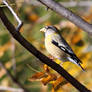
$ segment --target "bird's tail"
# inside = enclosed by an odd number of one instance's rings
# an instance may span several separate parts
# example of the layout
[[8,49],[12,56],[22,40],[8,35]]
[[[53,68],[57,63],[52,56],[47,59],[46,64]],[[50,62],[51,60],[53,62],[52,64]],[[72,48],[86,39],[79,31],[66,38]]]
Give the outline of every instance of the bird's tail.
[[72,55],[71,59],[72,57],[76,62],[77,63],[81,63],[82,65],[82,61],[75,55]]
[[83,63],[76,57],[68,57],[69,61],[73,62],[74,63],[80,67],[84,72],[85,70],[81,65],[80,63]]
[[76,55],[73,55],[72,57],[75,61],[78,66],[84,71],[86,70],[81,66],[82,62]]
[[80,63],[77,64],[84,72],[85,70],[81,65]]

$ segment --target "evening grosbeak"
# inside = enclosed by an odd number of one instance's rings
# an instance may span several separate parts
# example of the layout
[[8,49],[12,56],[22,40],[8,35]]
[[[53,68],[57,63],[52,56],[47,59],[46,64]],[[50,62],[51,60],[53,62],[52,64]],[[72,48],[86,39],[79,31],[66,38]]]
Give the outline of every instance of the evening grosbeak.
[[62,36],[60,34],[58,29],[54,26],[46,26],[39,31],[41,31],[45,33],[45,46],[48,52],[54,57],[64,62],[67,61],[69,61],[81,67],[82,70],[84,71],[83,67],[81,65],[82,62],[80,60],[75,54],[72,49]]

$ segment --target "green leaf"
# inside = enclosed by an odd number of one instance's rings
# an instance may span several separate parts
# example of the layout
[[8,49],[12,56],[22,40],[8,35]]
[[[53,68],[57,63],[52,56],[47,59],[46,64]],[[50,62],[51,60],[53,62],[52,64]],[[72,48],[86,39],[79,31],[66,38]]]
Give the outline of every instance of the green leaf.
[[10,40],[10,38],[9,34],[2,34],[4,35],[0,35],[0,45],[4,45],[6,43]]

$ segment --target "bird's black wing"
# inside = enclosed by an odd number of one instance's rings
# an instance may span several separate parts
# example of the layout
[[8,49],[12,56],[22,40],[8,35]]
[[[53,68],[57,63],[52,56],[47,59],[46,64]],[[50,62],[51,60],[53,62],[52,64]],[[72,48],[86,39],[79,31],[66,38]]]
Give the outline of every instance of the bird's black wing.
[[70,55],[71,55],[75,54],[69,49],[68,49],[61,45],[59,45],[59,43],[53,40],[52,39],[52,43],[59,48],[66,53]]
[[68,44],[64,39],[64,38],[59,35],[57,35],[52,38],[52,43],[63,51],[69,55],[70,55],[70,57],[77,60],[77,63],[82,63],[74,53],[70,46]]

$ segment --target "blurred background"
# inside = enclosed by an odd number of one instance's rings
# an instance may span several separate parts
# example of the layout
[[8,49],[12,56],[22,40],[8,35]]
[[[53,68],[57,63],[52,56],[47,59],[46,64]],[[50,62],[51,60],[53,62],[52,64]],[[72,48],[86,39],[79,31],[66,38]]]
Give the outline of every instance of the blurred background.
[[[49,9],[40,3],[36,0],[7,0],[7,1],[11,7],[12,7],[24,24],[20,31],[23,36],[32,44],[39,50],[47,56],[50,57],[49,53],[46,50],[44,44],[44,34],[40,32],[41,28],[47,25],[53,25],[57,27],[62,35],[70,45],[78,57],[82,60],[83,64],[82,65],[86,71],[86,72],[81,71],[81,69],[77,66],[76,65],[71,63],[72,62],[67,62],[63,63],[63,66],[65,70],[66,70],[79,81],[83,84],[89,89],[92,90],[92,37],[90,36],[86,33],[63,17]],[[13,76],[16,76],[16,78],[23,86],[29,90],[31,90],[28,92],[79,92],[72,85],[68,83],[54,71],[47,66],[40,62],[38,62],[39,60],[31,54],[24,48],[15,40],[13,38],[4,26],[1,20],[0,21],[0,63],[1,61]],[[55,1],[60,3],[72,11],[80,16],[87,21],[87,22],[92,23],[92,0],[55,0]],[[5,69],[4,69],[1,64],[0,69],[0,92],[23,92],[23,90],[16,85],[10,78],[6,73]],[[16,28],[17,26],[17,21],[4,4],[3,6],[0,0],[0,7],[3,7],[6,15],[11,22]],[[47,74],[46,76],[47,70],[48,69],[51,75]],[[60,63],[60,61],[56,60],[54,60],[58,63]],[[55,76],[51,80],[50,76]]]

